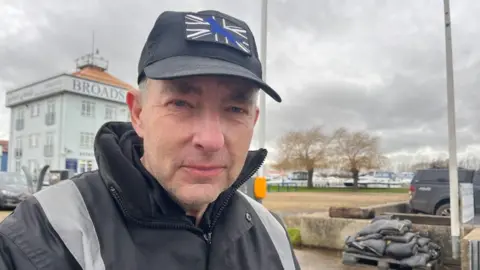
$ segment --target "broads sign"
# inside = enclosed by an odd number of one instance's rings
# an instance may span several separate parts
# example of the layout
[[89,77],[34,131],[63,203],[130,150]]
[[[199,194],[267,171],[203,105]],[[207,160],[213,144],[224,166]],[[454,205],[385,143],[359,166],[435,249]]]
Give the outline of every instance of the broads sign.
[[126,99],[126,90],[119,88],[111,86],[100,84],[95,82],[78,79],[74,78],[72,81],[72,91],[78,93],[105,99],[120,102],[125,103]]
[[122,103],[126,103],[126,90],[124,89],[104,84],[86,80],[67,75],[63,75],[42,82],[18,89],[6,92],[6,106],[8,107],[38,99],[48,96],[58,94],[66,91],[99,98]]

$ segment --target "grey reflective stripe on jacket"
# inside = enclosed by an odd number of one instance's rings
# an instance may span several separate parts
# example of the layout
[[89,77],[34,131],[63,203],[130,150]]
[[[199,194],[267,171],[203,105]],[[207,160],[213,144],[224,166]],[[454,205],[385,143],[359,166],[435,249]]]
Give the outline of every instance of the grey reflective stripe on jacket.
[[255,211],[261,220],[269,235],[274,245],[281,260],[284,270],[296,270],[293,257],[291,252],[290,243],[285,230],[283,226],[279,222],[264,206],[249,196],[238,190],[238,193],[242,194],[247,200]]
[[48,220],[65,245],[80,265],[85,270],[105,270],[105,266],[101,255],[98,237],[94,226],[84,201],[80,192],[73,181],[69,180],[65,180],[44,190],[34,194],[41,206]]

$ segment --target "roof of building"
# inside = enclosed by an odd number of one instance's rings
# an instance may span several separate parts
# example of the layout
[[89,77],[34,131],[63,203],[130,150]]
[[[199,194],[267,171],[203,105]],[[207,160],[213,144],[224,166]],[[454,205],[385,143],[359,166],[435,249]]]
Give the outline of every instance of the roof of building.
[[130,89],[134,89],[134,87],[127,83],[117,78],[105,71],[98,67],[94,66],[87,66],[71,74],[74,76],[83,79],[87,79],[99,82],[104,83],[123,88],[130,90]]
[[8,152],[8,140],[0,140],[0,145],[2,146],[3,150],[3,152]]

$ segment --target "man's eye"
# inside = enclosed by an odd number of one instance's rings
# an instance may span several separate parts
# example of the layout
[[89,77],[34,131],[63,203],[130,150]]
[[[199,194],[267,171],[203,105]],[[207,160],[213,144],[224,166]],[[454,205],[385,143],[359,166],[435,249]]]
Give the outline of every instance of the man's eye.
[[246,110],[242,109],[244,108],[236,107],[230,107],[230,111],[234,113],[246,113]]
[[177,107],[188,107],[189,105],[186,101],[180,100],[174,100],[176,101],[172,101],[171,104]]

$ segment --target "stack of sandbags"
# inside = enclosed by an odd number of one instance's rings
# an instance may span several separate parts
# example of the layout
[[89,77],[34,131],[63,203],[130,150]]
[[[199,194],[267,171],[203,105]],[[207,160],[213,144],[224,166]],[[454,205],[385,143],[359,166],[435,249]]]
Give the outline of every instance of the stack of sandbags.
[[347,237],[345,244],[345,252],[349,253],[382,258],[388,258],[396,260],[400,264],[411,267],[425,267],[429,261],[438,259],[440,255],[440,246],[436,244],[424,233],[412,231],[412,223],[408,220],[402,220],[383,218],[376,218],[354,236]]

